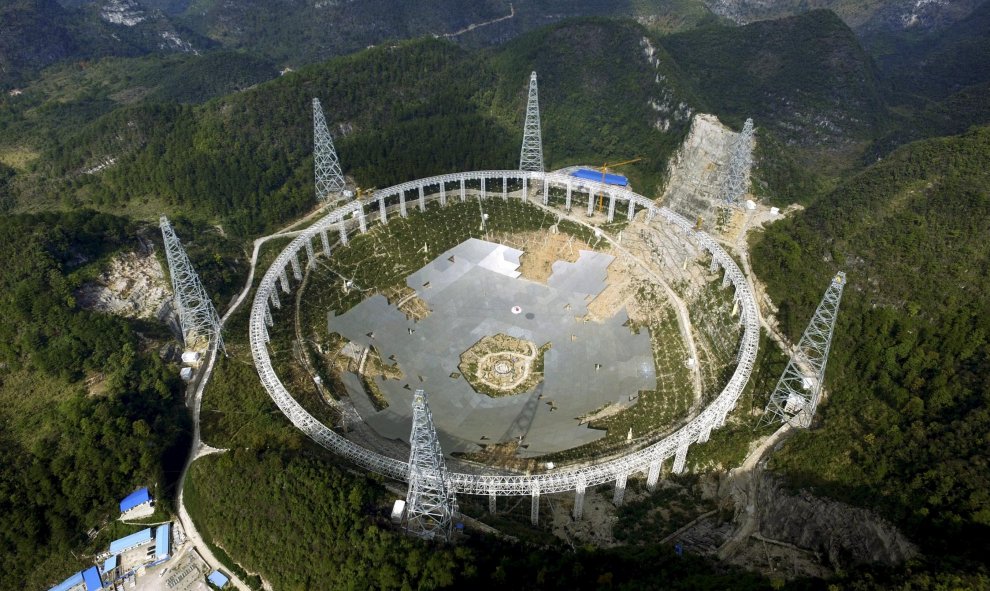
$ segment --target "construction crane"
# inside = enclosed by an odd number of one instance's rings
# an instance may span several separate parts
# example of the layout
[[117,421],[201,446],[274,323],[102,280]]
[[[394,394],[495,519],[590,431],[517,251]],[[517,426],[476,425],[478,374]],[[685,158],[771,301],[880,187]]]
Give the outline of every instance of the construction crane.
[[[601,183],[605,185],[606,179],[606,174],[609,167],[614,168],[640,161],[643,157],[637,157],[635,158],[617,163],[605,163],[599,168],[602,174]],[[600,193],[599,198],[597,211],[601,212],[603,209],[603,203],[604,195]]]

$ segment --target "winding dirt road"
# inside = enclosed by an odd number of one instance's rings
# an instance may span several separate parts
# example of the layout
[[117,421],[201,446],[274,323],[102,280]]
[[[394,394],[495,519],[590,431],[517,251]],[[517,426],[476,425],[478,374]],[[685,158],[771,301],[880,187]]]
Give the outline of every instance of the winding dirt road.
[[[226,451],[209,446],[201,440],[200,413],[203,392],[211,376],[217,355],[215,346],[208,353],[198,380],[190,388],[193,396],[187,396],[187,405],[192,413],[193,423],[193,438],[190,452],[179,478],[177,500],[178,516],[186,536],[207,563],[213,568],[220,568],[224,565],[216,558],[199,533],[184,503],[184,482],[190,466],[196,459],[214,453]],[[244,289],[231,304],[221,319],[221,328],[248,296],[252,287],[260,249],[270,239],[297,236],[302,230],[286,231],[290,228],[297,226],[322,213],[320,208],[301,219],[270,235],[259,238],[254,241],[249,272]],[[250,587],[233,573],[228,573],[234,586],[241,591],[250,591]],[[269,584],[263,581],[266,588],[272,588]]]

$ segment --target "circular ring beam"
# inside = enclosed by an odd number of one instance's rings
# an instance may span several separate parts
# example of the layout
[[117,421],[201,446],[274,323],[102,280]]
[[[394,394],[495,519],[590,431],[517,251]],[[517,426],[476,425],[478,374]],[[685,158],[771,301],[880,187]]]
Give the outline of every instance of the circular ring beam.
[[[464,200],[469,182],[485,191],[486,181],[498,181],[498,187],[506,187],[508,182],[522,183],[521,199],[528,199],[527,187],[537,189],[537,194],[546,205],[550,187],[582,192],[607,199],[609,222],[617,209],[631,218],[637,210],[647,210],[647,223],[669,223],[697,247],[712,254],[712,265],[724,269],[724,283],[733,285],[743,328],[736,369],[719,395],[710,404],[678,430],[651,445],[621,456],[538,474],[489,473],[449,473],[457,493],[481,495],[510,496],[531,495],[535,489],[545,494],[580,490],[608,482],[624,483],[629,476],[642,472],[655,482],[661,463],[673,457],[675,473],[682,470],[689,445],[707,440],[712,429],[724,424],[727,414],[734,408],[752,373],[758,350],[760,324],[758,306],[746,278],[729,254],[707,233],[695,230],[687,219],[630,190],[564,174],[508,170],[465,172],[429,177],[386,188],[333,210],[301,233],[278,255],[259,283],[252,306],[249,329],[251,351],[262,385],[292,424],[322,446],[368,470],[399,480],[406,480],[409,463],[384,456],[348,440],[317,420],[293,398],[276,374],[269,354],[267,323],[271,305],[278,306],[278,290],[290,293],[289,275],[300,281],[300,252],[312,263],[315,241],[329,254],[328,232],[339,232],[341,243],[347,242],[347,233],[358,227],[364,232],[369,217],[385,223],[397,197],[401,216],[406,214],[407,206],[425,209],[426,201]],[[487,196],[507,196],[503,191],[491,191]]]

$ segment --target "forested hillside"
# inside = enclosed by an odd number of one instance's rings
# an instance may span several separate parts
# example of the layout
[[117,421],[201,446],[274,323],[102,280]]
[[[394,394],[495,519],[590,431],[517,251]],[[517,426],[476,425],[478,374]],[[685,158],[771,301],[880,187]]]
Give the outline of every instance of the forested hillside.
[[706,4],[717,14],[729,18],[738,23],[749,23],[760,20],[777,19],[795,15],[807,10],[824,9],[835,12],[853,29],[868,41],[878,37],[940,30],[965,17],[984,0],[958,0],[947,2],[906,2],[895,0],[818,0],[811,2],[804,0],[775,0],[771,2],[764,0],[707,0]]
[[[769,589],[768,581],[760,576],[724,567],[702,557],[675,554],[672,548],[654,545],[606,550],[590,548],[534,547],[476,533],[460,537],[456,545],[442,547],[416,541],[392,531],[386,511],[392,495],[367,479],[348,474],[329,463],[322,453],[307,449],[294,453],[248,450],[206,457],[193,467],[194,486],[186,487],[187,502],[201,528],[250,568],[258,570],[275,589],[523,589],[527,590],[622,589]],[[247,579],[259,585],[256,577]]]
[[[884,115],[869,65],[848,29],[828,13],[812,13],[777,23],[761,23],[737,29],[716,27],[657,40],[644,28],[629,22],[580,19],[522,36],[495,52],[469,52],[445,41],[423,40],[374,49],[299,70],[259,86],[200,105],[180,105],[162,100],[198,99],[209,93],[186,84],[148,86],[153,69],[135,78],[119,78],[108,90],[90,84],[82,95],[57,100],[64,94],[52,79],[30,99],[8,100],[4,120],[14,139],[0,149],[0,156],[21,167],[10,184],[7,206],[20,210],[87,205],[105,209],[123,207],[147,218],[159,210],[185,212],[200,219],[218,221],[237,236],[247,236],[275,226],[311,208],[311,97],[322,99],[344,169],[361,187],[384,186],[420,176],[465,169],[516,166],[528,72],[539,71],[546,161],[549,167],[643,158],[623,171],[640,191],[652,195],[664,178],[667,159],[679,143],[695,110],[713,111],[738,126],[747,116],[789,148],[788,158],[805,160],[814,155],[859,152]],[[184,60],[171,80],[208,80],[209,62]],[[244,85],[260,64],[244,62],[243,74],[232,76],[228,85]],[[724,64],[764,72],[763,76],[739,76]],[[837,167],[819,164],[818,173],[835,174]],[[111,98],[137,94],[139,98],[118,104]],[[793,59],[787,48],[810,46]],[[80,73],[66,72],[68,79],[90,80]]]
[[70,214],[22,215],[0,217],[0,256],[5,261],[0,274],[0,457],[0,588],[47,588],[60,573],[78,569],[84,563],[71,552],[89,543],[85,531],[98,526],[114,510],[116,501],[139,484],[158,485],[163,494],[174,479],[188,446],[189,426],[175,369],[162,362],[152,344],[172,338],[162,326],[79,309],[72,292],[107,254],[131,246],[137,228],[131,221],[115,216],[83,211]]
[[935,99],[942,99],[967,87],[990,82],[990,39],[986,34],[990,27],[990,3],[984,3],[965,18],[939,33],[918,36],[890,43],[878,57],[878,64],[891,79],[896,92],[913,94]]
[[990,496],[987,492],[990,433],[990,310],[985,294],[990,286],[990,254],[985,247],[990,224],[990,128],[983,127],[957,137],[935,139],[908,145],[856,176],[793,219],[772,225],[754,249],[754,270],[767,283],[789,335],[798,337],[833,272],[845,269],[848,278],[827,377],[829,400],[820,408],[817,428],[800,434],[774,457],[773,464],[796,484],[864,506],[876,507],[903,526],[932,555],[950,554],[981,563],[990,553]]
[[742,27],[706,27],[662,38],[661,42],[713,111],[739,121],[751,116],[759,127],[772,132],[788,145],[806,148],[819,160],[855,151],[875,136],[885,116],[885,109],[873,65],[849,28],[831,11],[814,11],[799,16],[773,21],[763,21]]
[[[644,52],[645,31],[634,24],[580,20],[551,30],[549,35],[526,35],[495,54],[470,53],[444,41],[425,40],[378,48],[299,70],[253,89],[194,107],[144,100],[114,108],[100,118],[46,135],[21,135],[38,156],[12,185],[20,209],[34,209],[56,193],[64,204],[90,204],[102,208],[181,210],[204,219],[218,220],[235,235],[246,236],[288,220],[313,207],[310,99],[319,96],[329,119],[345,171],[363,187],[383,186],[423,176],[456,170],[516,167],[528,76],[532,68],[540,69],[546,159],[549,166],[644,156],[643,164],[627,171],[647,192],[658,183],[667,159],[687,128],[690,101],[669,64],[652,64]],[[26,130],[34,118],[30,110],[9,114],[11,130]],[[582,52],[570,47],[573,37],[589,41]],[[79,102],[78,113],[83,114],[93,101]],[[86,173],[112,159],[104,170]],[[608,103],[617,92],[626,99]],[[656,129],[660,119],[667,121],[663,129]],[[657,83],[658,73],[670,82]]]
[[103,6],[93,5],[67,6],[55,0],[8,0],[0,6],[0,90],[5,91],[25,83],[45,67],[68,60],[85,61],[110,56],[138,56],[152,54],[188,53],[212,48],[215,43],[158,14],[139,14],[140,18],[129,26],[112,22],[114,17],[101,13]]

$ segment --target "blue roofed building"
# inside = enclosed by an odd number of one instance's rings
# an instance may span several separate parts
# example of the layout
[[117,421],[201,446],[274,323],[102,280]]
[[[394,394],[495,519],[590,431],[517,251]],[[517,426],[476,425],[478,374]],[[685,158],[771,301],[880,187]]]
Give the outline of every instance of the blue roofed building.
[[[579,169],[571,173],[571,176],[582,179],[600,182],[603,180],[603,176],[601,171],[586,169]],[[629,183],[627,178],[621,175],[606,173],[604,177],[605,184],[627,187]]]
[[143,487],[130,494],[119,502],[120,511],[124,513],[139,507],[146,505],[150,505],[152,499],[148,490],[147,487]]
[[104,579],[109,582],[117,579],[118,555],[111,555],[104,563],[101,568],[101,573]]
[[154,560],[155,565],[170,558],[171,524],[167,523],[156,528],[155,535],[155,543],[156,541]]
[[93,566],[82,572],[86,591],[98,591],[103,589],[103,582],[96,566]]
[[48,590],[50,591],[75,591],[84,589],[84,581],[82,576],[82,572],[78,572]]
[[215,570],[209,574],[207,578],[210,583],[220,589],[223,589],[228,584],[229,580],[225,575],[218,570]]
[[48,591],[99,591],[103,589],[103,583],[97,568],[94,566],[88,569],[76,573],[52,588]]
[[143,530],[116,540],[112,541],[108,552],[112,555],[116,555],[136,547],[146,544],[151,543],[152,539],[152,531],[149,527]]

